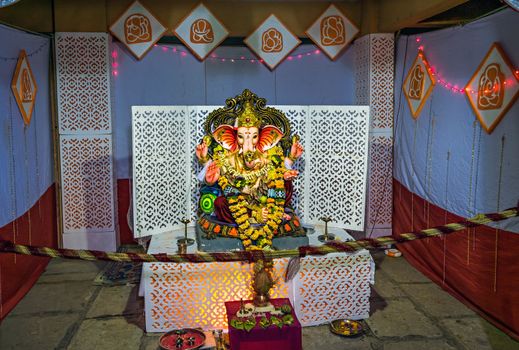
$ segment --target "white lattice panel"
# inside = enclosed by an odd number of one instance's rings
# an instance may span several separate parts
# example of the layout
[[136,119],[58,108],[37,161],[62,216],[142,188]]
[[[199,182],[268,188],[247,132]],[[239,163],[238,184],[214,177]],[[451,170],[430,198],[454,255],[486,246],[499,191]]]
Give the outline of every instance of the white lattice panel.
[[60,134],[84,134],[111,133],[110,75],[109,52],[109,36],[105,33],[56,33],[55,41],[56,53],[57,93],[59,130]]
[[394,103],[393,99],[394,91],[394,35],[391,33],[387,34],[370,34],[370,77],[370,99],[371,127],[373,130],[382,129],[392,129],[393,125],[393,107]]
[[369,105],[370,99],[370,61],[370,36],[366,35],[354,41],[355,57],[355,88],[356,104],[361,105]]
[[364,227],[365,197],[367,170],[369,115],[369,108],[364,106],[310,106],[309,123],[307,129],[306,166],[305,170],[307,174],[305,190],[308,200],[307,211],[307,222],[316,223],[321,216],[331,216],[334,220],[330,225],[349,229],[362,231]]
[[189,126],[188,115],[186,107],[156,106],[133,106],[132,111],[133,159],[134,229],[135,236],[139,237],[167,231],[181,225],[180,220],[185,217],[189,217],[191,204],[190,195],[190,173],[191,163],[190,144],[188,140],[189,132]]
[[[367,144],[368,108],[351,106],[273,106],[285,112],[290,121],[294,132],[300,135],[302,144],[306,151],[301,159],[296,162],[295,167],[301,173],[294,183],[295,191],[292,203],[305,221],[316,223],[319,217],[330,214],[336,221],[332,225],[361,231],[364,221],[365,183],[367,160]],[[194,155],[195,148],[203,136],[203,124],[209,112],[220,106],[151,106],[133,107],[134,164],[134,222],[137,237],[163,232],[174,228],[181,217],[196,217],[199,192],[198,174],[200,167]],[[308,164],[311,153],[314,164]],[[339,155],[345,158],[339,162]],[[182,197],[182,189],[187,189]],[[183,183],[178,183],[179,179],[183,179]]]
[[198,203],[200,195],[199,191],[200,189],[200,182],[197,177],[202,168],[195,155],[196,146],[201,142],[204,135],[204,123],[209,113],[218,108],[223,106],[188,106],[189,118],[189,123],[190,147],[189,152],[191,164],[191,216],[196,217],[197,213]]
[[[199,263],[145,263],[143,268],[146,326],[147,332],[165,332],[173,329],[201,327],[205,329],[227,328],[227,322],[224,303],[228,301],[252,298],[250,286],[252,275],[252,264],[235,262]],[[271,293],[272,298],[290,298],[300,321],[303,326],[322,324],[338,318],[363,319],[369,316],[370,283],[373,283],[374,267],[368,251],[361,251],[354,254],[334,254],[323,257],[306,257],[301,259],[301,268],[294,278],[287,283],[283,283],[288,259],[275,259],[274,276],[278,281]],[[168,248],[159,252],[174,253]]]
[[371,123],[370,130],[370,159],[369,168],[367,222],[366,231],[367,235],[377,236],[391,234],[392,196],[392,137],[394,103],[393,98],[394,50],[394,34],[371,34],[362,37],[355,42],[356,66],[356,103],[361,104],[369,103]]
[[293,305],[299,320],[302,326],[309,326],[321,324],[337,319],[361,319],[369,317],[369,308],[370,286],[373,276],[373,266],[370,254],[365,250],[352,255],[340,254],[331,254],[324,257],[306,257],[301,260],[301,267],[299,272],[294,278],[292,288],[294,292]]
[[[284,112],[290,122],[292,133],[299,135],[301,145],[306,149],[307,144],[306,133],[309,106],[291,106],[285,105],[283,106],[272,106]],[[306,213],[305,206],[305,180],[306,174],[305,170],[306,162],[305,163],[306,155],[304,151],[302,157],[295,162],[294,169],[298,170],[299,174],[293,181],[294,191],[291,203],[292,207],[295,208],[296,212],[303,221],[306,221],[305,214]]]
[[372,134],[370,137],[370,153],[369,174],[368,213],[368,222],[367,229],[369,234],[373,227],[377,230],[376,235],[391,234],[392,210],[392,135]]
[[78,135],[61,135],[60,140],[62,195],[63,221],[63,229],[65,233],[84,232],[105,232],[114,230],[114,200],[112,148],[111,135],[96,135],[92,136]]
[[[203,263],[199,264],[187,263],[178,264],[170,263],[145,263],[143,270],[145,283],[146,331],[151,332],[164,332],[173,329],[202,327],[204,329],[227,329],[227,321],[224,303],[231,300],[252,299],[250,286],[252,273],[252,266],[247,263],[233,262],[224,263]],[[288,298],[288,285],[282,282],[288,259],[279,259],[275,261],[274,276],[279,281],[270,295],[274,298]]]

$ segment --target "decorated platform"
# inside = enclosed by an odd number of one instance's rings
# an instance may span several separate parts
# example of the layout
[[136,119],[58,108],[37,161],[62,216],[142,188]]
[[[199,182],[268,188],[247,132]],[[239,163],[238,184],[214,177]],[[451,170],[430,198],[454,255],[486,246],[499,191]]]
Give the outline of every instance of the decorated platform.
[[193,106],[133,107],[134,232],[137,237],[153,236],[147,253],[158,254],[209,252],[216,254],[237,251],[257,251],[259,257],[248,262],[218,261],[201,264],[156,262],[143,264],[143,280],[146,309],[146,329],[150,332],[161,332],[177,328],[221,329],[227,326],[224,307],[226,301],[252,299],[256,306],[266,305],[271,298],[289,298],[302,326],[321,324],[339,318],[360,319],[369,315],[369,283],[373,283],[374,267],[368,251],[362,250],[349,254],[332,254],[270,260],[260,253],[288,249],[292,250],[309,245],[318,246],[333,236],[338,240],[353,240],[345,229],[364,230],[368,154],[369,108],[362,106],[298,106],[270,107],[265,100],[246,88],[241,94],[226,100],[224,108]]
[[[243,299],[252,299],[251,284],[254,265],[242,262],[186,263],[166,263],[154,262],[143,264],[141,288],[145,301],[146,332],[164,332],[172,329],[201,327],[205,329],[227,329],[227,322],[224,302]],[[299,272],[288,282],[283,281],[290,258],[274,260],[274,276],[278,281],[270,294],[274,298],[289,298],[302,326],[319,325],[339,318],[362,319],[369,317],[370,284],[374,282],[374,264],[368,251],[362,250],[351,254],[337,253],[329,254],[323,257],[311,256],[301,258]],[[162,253],[173,254],[177,252],[177,240],[184,237],[184,231],[181,229],[153,236],[148,250],[150,254]],[[332,228],[329,232],[336,235],[338,240],[344,241],[353,239],[345,230]],[[322,228],[316,227],[315,233],[308,235],[309,245],[320,246],[318,236],[323,233]],[[187,253],[194,253],[198,250],[196,245],[188,246]],[[194,228],[190,227],[188,231],[188,238],[195,238]]]

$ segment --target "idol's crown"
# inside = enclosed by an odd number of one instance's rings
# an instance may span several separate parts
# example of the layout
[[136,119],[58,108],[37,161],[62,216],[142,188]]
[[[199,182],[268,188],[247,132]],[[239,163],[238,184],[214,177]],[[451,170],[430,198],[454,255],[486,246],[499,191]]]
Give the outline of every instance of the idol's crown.
[[242,111],[238,115],[236,119],[236,127],[255,127],[260,128],[261,124],[261,119],[255,111],[253,103],[251,100],[246,100],[243,104]]
[[291,137],[292,135],[289,121],[282,111],[275,108],[266,106],[267,102],[265,98],[261,98],[246,88],[242,93],[232,98],[227,98],[225,107],[216,109],[208,115],[204,124],[205,135],[212,136],[213,132],[221,125],[227,125],[235,127],[254,127],[261,128],[269,125],[277,127],[283,134],[283,138],[280,143],[282,147],[286,152],[292,145]]

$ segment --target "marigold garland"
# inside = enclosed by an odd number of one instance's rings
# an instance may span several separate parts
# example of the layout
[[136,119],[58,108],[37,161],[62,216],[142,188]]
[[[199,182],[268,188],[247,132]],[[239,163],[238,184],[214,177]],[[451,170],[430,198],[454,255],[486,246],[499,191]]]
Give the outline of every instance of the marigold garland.
[[228,155],[226,151],[222,150],[218,150],[215,154],[215,159],[220,166],[224,165],[225,171],[219,178],[218,183],[224,193],[226,188],[231,185],[232,181],[228,177],[234,178],[239,175],[246,180],[239,185],[244,186],[254,182],[259,178],[266,178],[266,184],[267,188],[275,190],[273,195],[269,190],[266,201],[267,219],[263,226],[256,228],[251,226],[252,213],[253,211],[249,206],[247,199],[244,195],[227,195],[226,197],[231,213],[238,227],[237,237],[241,239],[245,249],[250,250],[267,248],[271,246],[273,237],[278,228],[281,223],[284,212],[285,198],[280,198],[274,197],[276,193],[284,193],[284,174],[286,170],[282,161],[283,153],[281,147],[276,146],[267,151],[267,157],[268,161],[266,165],[259,169],[245,174],[238,174],[235,169],[225,164],[225,160]]

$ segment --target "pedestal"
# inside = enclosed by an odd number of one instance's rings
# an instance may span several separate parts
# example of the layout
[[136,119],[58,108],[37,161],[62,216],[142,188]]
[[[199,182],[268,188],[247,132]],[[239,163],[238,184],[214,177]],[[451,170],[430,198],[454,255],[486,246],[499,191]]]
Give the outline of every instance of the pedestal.
[[[192,263],[165,263],[155,262],[143,264],[142,282],[145,301],[146,331],[151,332],[164,332],[174,329],[182,328],[225,329],[227,325],[224,303],[229,300],[252,299],[250,285],[253,272],[251,264],[238,262]],[[369,307],[370,285],[374,278],[374,265],[368,250],[362,250],[352,254],[336,253],[323,256],[308,256],[301,259],[300,270],[293,279],[285,284],[284,279],[288,258],[274,260],[274,276],[278,281],[271,294],[271,298],[289,298],[301,325],[305,326],[322,324],[338,318],[361,319],[369,317]],[[183,229],[172,232],[153,236],[148,252],[153,254],[160,253],[174,254],[177,250],[176,239],[183,237]],[[352,239],[345,230],[331,230],[341,241]],[[318,226],[315,232],[308,237],[311,245],[318,245],[317,236],[323,232]],[[194,238],[195,234],[193,226],[188,231],[188,237]],[[196,245],[188,246],[188,253],[196,252]]]

